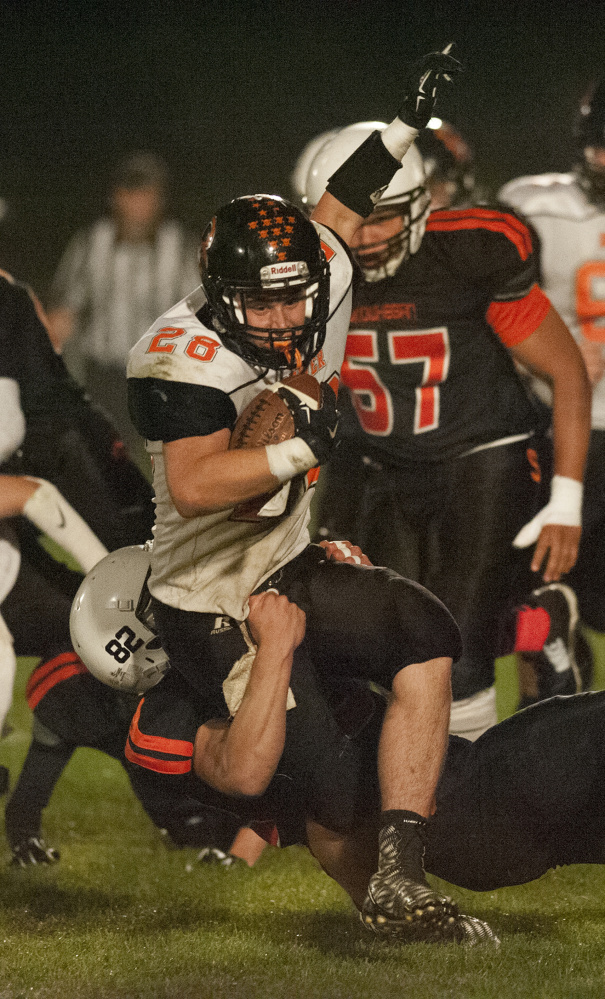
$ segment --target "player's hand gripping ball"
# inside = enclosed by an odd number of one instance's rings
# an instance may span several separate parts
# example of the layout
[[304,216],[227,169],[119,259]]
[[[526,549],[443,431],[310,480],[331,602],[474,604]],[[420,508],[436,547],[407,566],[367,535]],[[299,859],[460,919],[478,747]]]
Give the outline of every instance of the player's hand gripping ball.
[[[293,438],[297,432],[295,417],[291,406],[279,390],[287,388],[295,401],[315,412],[320,409],[322,398],[322,385],[312,376],[305,373],[297,374],[262,391],[252,400],[239,416],[232,431],[229,449],[240,449],[255,448],[279,443]],[[238,521],[255,522],[266,521],[266,517],[261,515],[260,511],[283,487],[279,486],[275,490],[239,504],[234,510],[230,519]]]

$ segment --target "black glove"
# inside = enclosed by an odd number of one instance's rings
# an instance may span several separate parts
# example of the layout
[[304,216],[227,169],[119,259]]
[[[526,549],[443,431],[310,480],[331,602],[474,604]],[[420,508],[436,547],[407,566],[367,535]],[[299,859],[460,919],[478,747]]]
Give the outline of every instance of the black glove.
[[53,848],[48,846],[40,836],[30,836],[19,841],[12,846],[12,858],[8,866],[18,866],[23,868],[43,864],[49,865],[57,862],[60,857],[60,853]]
[[286,403],[292,413],[294,420],[296,436],[304,440],[315,456],[318,464],[322,464],[327,460],[336,440],[339,415],[336,404],[336,394],[330,385],[322,382],[322,404],[318,410],[313,410],[302,402],[299,397],[285,387],[279,389],[278,394]]
[[404,100],[398,116],[405,124],[418,129],[425,128],[433,114],[438,95],[438,90],[450,85],[452,81],[451,75],[462,70],[462,64],[449,53],[453,43],[449,43],[441,52],[430,52],[412,65],[407,77]]

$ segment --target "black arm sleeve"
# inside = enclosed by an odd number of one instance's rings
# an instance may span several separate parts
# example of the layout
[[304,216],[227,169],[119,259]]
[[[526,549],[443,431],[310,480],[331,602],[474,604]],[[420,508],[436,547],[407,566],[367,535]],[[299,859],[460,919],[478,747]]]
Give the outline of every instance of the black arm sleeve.
[[216,388],[155,378],[129,378],[128,383],[128,402],[131,419],[138,432],[146,439],[166,443],[187,437],[206,436],[225,428],[232,429],[237,415],[234,403],[227,394]]

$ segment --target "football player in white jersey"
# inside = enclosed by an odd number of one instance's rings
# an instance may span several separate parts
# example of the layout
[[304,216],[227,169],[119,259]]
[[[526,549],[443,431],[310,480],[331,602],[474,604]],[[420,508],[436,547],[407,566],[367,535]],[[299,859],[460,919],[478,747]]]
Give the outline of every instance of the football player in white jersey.
[[[431,117],[439,87],[459,65],[446,51],[425,56],[409,73],[402,111],[382,133],[375,132],[334,175],[310,222],[295,206],[268,194],[238,198],[218,211],[204,233],[200,253],[202,289],[167,312],[131,351],[128,369],[131,415],[153,458],[156,520],[149,582],[155,622],[173,668],[146,696],[133,723],[127,755],[132,762],[165,772],[195,772],[219,790],[238,795],[261,795],[295,739],[302,711],[292,710],[289,724],[268,737],[270,716],[287,696],[300,704],[299,669],[303,688],[316,671],[326,685],[337,669],[380,682],[394,693],[381,734],[380,773],[383,812],[379,869],[370,885],[366,909],[368,922],[380,928],[389,923],[419,922],[430,938],[452,939],[459,916],[452,902],[429,889],[424,876],[422,830],[431,811],[447,738],[451,664],[459,649],[459,633],[447,610],[431,595],[387,571],[326,562],[320,549],[308,548],[309,487],[333,446],[337,423],[335,392],[350,322],[352,269],[347,244],[395,173],[415,136]],[[291,693],[266,679],[267,724],[247,711],[245,692],[238,708],[230,707],[223,683],[253,649],[245,624],[250,593],[274,587],[298,602],[308,614],[305,641],[296,651]],[[320,409],[312,411],[284,387],[278,390],[293,412],[297,436],[277,444],[245,450],[228,450],[234,421],[254,396],[292,371],[312,373],[324,387]],[[203,712],[195,727],[175,739],[173,700],[176,695],[195,697]],[[306,749],[291,765],[304,782],[321,761],[311,758],[320,745],[301,731],[299,744]],[[242,502],[276,493],[264,518],[253,523],[236,519]],[[276,655],[261,643],[256,657]],[[222,727],[210,722],[216,716],[226,719]]]
[[[584,486],[583,529],[578,560],[567,580],[577,592],[582,620],[593,630],[605,632],[605,449],[605,84],[604,80],[581,105],[578,123],[579,159],[572,172],[521,177],[506,184],[499,193],[499,198],[516,208],[530,220],[540,238],[542,282],[543,288],[572,332],[582,352],[592,386],[592,431]],[[548,402],[548,392],[543,383],[534,381],[535,390]]]

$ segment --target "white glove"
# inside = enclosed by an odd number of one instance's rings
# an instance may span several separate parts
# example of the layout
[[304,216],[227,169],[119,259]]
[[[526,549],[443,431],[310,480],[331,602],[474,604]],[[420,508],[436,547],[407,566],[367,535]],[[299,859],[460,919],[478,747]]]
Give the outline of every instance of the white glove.
[[513,547],[524,548],[529,546],[537,541],[543,527],[547,524],[555,524],[567,526],[581,526],[581,514],[583,490],[582,483],[569,477],[554,475],[551,484],[551,497],[549,503],[529,522],[521,529],[513,541]]

